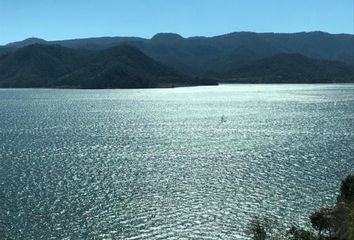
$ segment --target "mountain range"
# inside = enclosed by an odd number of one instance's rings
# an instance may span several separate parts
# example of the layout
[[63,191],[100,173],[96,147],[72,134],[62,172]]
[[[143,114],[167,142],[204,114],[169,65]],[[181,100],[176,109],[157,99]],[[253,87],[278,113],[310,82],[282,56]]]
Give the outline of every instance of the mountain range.
[[134,37],[108,37],[51,41],[35,38],[30,38],[23,41],[11,43],[0,47],[0,86],[5,87],[52,86],[83,87],[87,88],[146,87],[209,84],[214,84],[218,82],[259,82],[266,83],[270,82],[289,83],[353,82],[354,52],[354,34],[331,34],[323,32],[277,33],[236,32],[213,37],[192,37],[186,38],[174,33],[158,33],[150,39]]
[[128,45],[121,45],[97,51],[82,49],[76,49],[63,47],[59,45],[52,45],[32,44],[18,49],[10,53],[3,54],[0,58],[0,87],[52,87],[75,88],[143,88],[183,86],[204,84],[202,85],[217,84],[215,80],[203,78],[203,81],[196,77],[183,74],[154,60],[135,48]]

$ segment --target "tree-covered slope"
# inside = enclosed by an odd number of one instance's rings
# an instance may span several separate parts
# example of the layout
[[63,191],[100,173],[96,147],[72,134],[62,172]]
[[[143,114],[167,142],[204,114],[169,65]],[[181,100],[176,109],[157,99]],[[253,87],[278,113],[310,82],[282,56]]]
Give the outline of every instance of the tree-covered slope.
[[202,83],[200,79],[190,77],[186,75],[182,74],[171,68],[163,65],[147,56],[140,51],[132,47],[125,45],[123,45],[103,50],[89,56],[88,60],[86,64],[69,75],[65,76],[58,81],[55,85],[68,85],[74,83],[83,88],[147,88],[163,86],[193,85],[200,84],[217,84],[214,81],[206,80]]
[[131,37],[110,37],[79,39],[56,41],[51,41],[47,42],[41,39],[32,38],[19,42],[12,43],[6,46],[12,48],[21,47],[35,42],[43,44],[57,44],[65,47],[76,48],[82,48],[100,50],[118,45],[124,43],[131,45],[137,48],[147,55],[162,63],[173,67],[182,72],[203,76],[219,75],[253,61],[272,56],[280,53],[299,54],[312,58],[323,60],[332,60],[341,61],[351,65],[354,65],[354,36],[351,34],[331,34],[323,32],[277,33],[235,32],[213,37],[194,37],[184,38],[178,34],[170,33],[163,33],[157,34],[150,39]]
[[274,56],[262,59],[232,70],[226,73],[223,77],[229,82],[242,82],[265,83],[324,83],[347,82],[353,82],[353,68],[343,62],[327,60],[320,60],[309,58],[299,54],[280,54]]
[[211,80],[194,78],[179,73],[174,69],[165,66],[152,59],[133,47],[125,45],[110,48],[100,51],[93,51],[78,49],[67,48],[56,45],[45,45],[36,44],[17,49],[19,50],[0,56],[0,87],[64,87],[87,88],[132,88],[187,85],[208,84],[214,84],[217,82]]
[[69,74],[81,65],[86,57],[90,53],[86,50],[70,49],[56,45],[46,46],[48,45],[33,44],[19,49],[13,52],[0,56],[0,87],[48,87],[52,85],[53,81],[64,75]]
[[[27,39],[0,47],[0,86],[7,87],[48,86],[62,86],[95,88],[126,87],[149,87],[188,84],[195,85],[216,83],[208,79],[217,78],[221,81],[248,82],[345,82],[353,80],[354,52],[354,35],[348,34],[332,34],[321,32],[307,32],[287,34],[275,33],[237,32],[213,37],[195,37],[185,38],[175,33],[160,33],[149,39],[130,37],[111,37],[50,41],[34,38]],[[28,56],[16,64],[21,55]],[[33,43],[41,43],[36,45],[27,45]],[[185,75],[198,76],[192,78]],[[51,44],[57,44],[55,49]],[[134,47],[129,49],[126,45]]]

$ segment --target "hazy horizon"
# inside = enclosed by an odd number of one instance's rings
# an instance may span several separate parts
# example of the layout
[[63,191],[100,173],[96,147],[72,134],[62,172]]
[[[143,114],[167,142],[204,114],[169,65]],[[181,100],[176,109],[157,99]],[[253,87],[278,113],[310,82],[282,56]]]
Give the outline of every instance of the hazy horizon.
[[146,2],[134,0],[129,2],[108,0],[102,1],[87,1],[79,0],[74,2],[65,0],[60,2],[39,0],[28,2],[16,0],[10,2],[0,1],[0,22],[6,23],[0,26],[0,46],[32,37],[44,39],[48,41],[110,36],[131,36],[145,38],[150,38],[157,33],[168,32],[177,33],[184,37],[201,36],[211,37],[228,33],[244,31],[260,33],[264,32],[287,33],[321,31],[333,34],[353,34],[353,2],[349,0],[337,1],[321,1],[317,0],[308,2],[304,0],[293,2],[287,2],[276,0],[270,2],[230,0],[226,0],[221,3],[214,0],[187,2],[189,1],[168,2],[157,0]]

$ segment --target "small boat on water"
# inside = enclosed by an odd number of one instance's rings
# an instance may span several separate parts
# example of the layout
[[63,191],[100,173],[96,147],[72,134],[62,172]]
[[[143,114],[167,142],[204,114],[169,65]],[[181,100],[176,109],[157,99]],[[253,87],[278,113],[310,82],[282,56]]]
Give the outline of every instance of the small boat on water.
[[227,122],[226,121],[226,119],[224,115],[222,115],[221,118],[221,123]]

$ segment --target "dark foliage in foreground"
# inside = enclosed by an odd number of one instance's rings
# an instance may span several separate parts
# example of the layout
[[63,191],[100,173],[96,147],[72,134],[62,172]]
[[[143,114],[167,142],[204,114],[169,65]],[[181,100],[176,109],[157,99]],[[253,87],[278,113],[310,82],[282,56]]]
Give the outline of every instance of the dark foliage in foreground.
[[354,239],[354,175],[349,176],[342,182],[340,194],[337,200],[337,203],[334,209],[334,217],[336,221],[334,223],[334,230],[337,231],[339,240],[349,240]]
[[266,217],[254,217],[250,222],[246,231],[246,232],[253,240],[265,240],[269,239],[280,240],[284,239],[291,240],[325,240],[329,239],[346,240],[354,240],[354,174],[342,181],[340,194],[337,199],[337,202],[334,208],[322,208],[310,215],[310,220],[314,229],[318,231],[317,237],[313,232],[299,227],[295,225],[287,229],[285,228],[275,221]]

